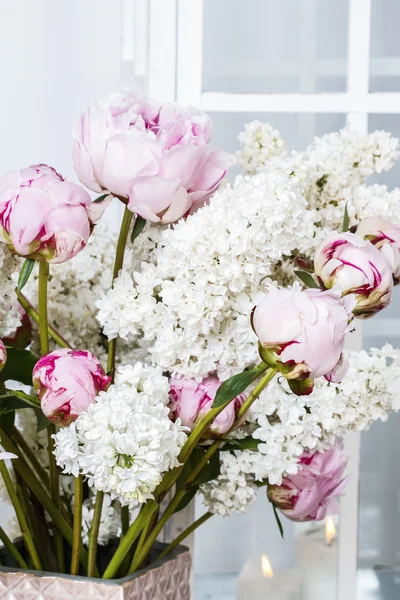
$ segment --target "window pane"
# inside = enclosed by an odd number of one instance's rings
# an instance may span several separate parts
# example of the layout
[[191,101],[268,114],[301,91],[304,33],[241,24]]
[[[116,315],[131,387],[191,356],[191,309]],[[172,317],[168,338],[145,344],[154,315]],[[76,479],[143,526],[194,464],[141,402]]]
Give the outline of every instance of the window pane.
[[[213,121],[214,130],[213,139],[213,145],[233,153],[239,149],[238,135],[244,128],[244,124],[256,120],[269,123],[280,131],[288,149],[302,150],[311,143],[315,135],[322,135],[339,129],[345,126],[345,114],[309,114],[287,113],[248,113],[244,112],[236,113],[215,112],[209,113]],[[237,165],[230,171],[230,179],[241,171]]]
[[204,0],[204,32],[203,89],[212,91],[265,93],[274,92],[310,92],[346,91],[347,61],[348,0],[278,0],[249,0],[245,3],[241,0]]
[[371,62],[370,67],[371,71],[370,84],[371,91],[376,92],[389,92],[400,91],[400,39],[397,29],[394,25],[399,22],[400,16],[400,2],[397,0],[372,0],[371,29]]
[[[391,132],[395,137],[400,138],[400,114],[371,114],[369,117],[369,131],[372,132],[376,130],[385,130]],[[368,183],[375,183],[384,184],[391,188],[400,186],[400,161],[397,161],[394,166],[390,171],[382,173],[370,180],[368,180]]]
[[[400,414],[392,414],[386,423],[375,422],[367,432],[363,432],[361,439],[359,519],[359,568],[358,577],[359,597],[365,600],[391,600],[400,597],[400,573],[398,567],[400,559],[400,471],[392,467],[398,460],[400,449],[399,429],[400,425]],[[364,346],[367,350],[371,347],[381,347],[388,342],[396,348],[400,348],[400,289],[395,287],[393,300],[389,308],[370,321],[365,322],[364,331]]]

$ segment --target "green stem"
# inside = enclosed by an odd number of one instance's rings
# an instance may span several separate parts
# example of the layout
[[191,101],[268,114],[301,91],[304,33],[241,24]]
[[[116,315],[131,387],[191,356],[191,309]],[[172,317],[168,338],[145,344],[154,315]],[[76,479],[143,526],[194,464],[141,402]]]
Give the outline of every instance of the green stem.
[[[192,484],[214,454],[225,440],[221,438],[214,441],[214,443],[209,447],[204,455],[192,471],[181,489],[177,491],[160,520],[152,531],[143,547],[137,552],[131,565],[130,573],[138,569],[152,547],[158,535],[169,518],[174,512]],[[238,411],[234,423],[228,432],[229,433],[239,425],[243,417],[257,398],[267,386],[276,374],[275,370],[270,368],[256,385]],[[221,406],[217,409],[213,409],[200,421],[199,426],[195,428],[190,436],[188,442],[191,438],[198,428],[198,430],[194,437],[198,442],[203,434],[208,428],[206,417],[215,411],[221,412]],[[182,450],[179,460],[183,464],[191,453],[186,454],[182,459]],[[194,443],[192,439],[190,446]],[[226,407],[222,404],[222,409]],[[215,419],[215,415],[211,421]]]
[[[235,420],[231,428],[228,430],[227,435],[236,429],[240,424],[244,415],[247,413],[251,406],[277,373],[274,369],[270,368],[256,386],[237,412]],[[202,470],[218,449],[222,443],[223,443],[227,440],[223,438],[219,438],[210,446],[191,472],[184,485],[186,489],[194,482]]]
[[[35,322],[39,324],[39,313],[17,287],[15,291],[19,303],[25,311]],[[48,334],[60,347],[71,348],[70,344],[63,338],[55,328],[48,324]]]
[[[13,466],[20,474],[32,492],[49,515],[54,525],[63,536],[69,545],[72,546],[73,538],[73,534],[72,529],[64,519],[61,513],[54,504],[46,490],[42,486],[30,467],[26,462],[21,455],[18,455],[18,449],[11,440],[4,430],[0,427],[0,434],[1,444],[5,451],[17,454],[18,458],[13,460]],[[88,554],[85,548],[81,545],[80,552],[80,559],[82,566],[87,567]],[[96,575],[99,575],[97,570]]]
[[[49,465],[51,498],[54,504],[59,511],[61,507],[60,494],[59,475],[54,454],[54,441],[53,437],[56,433],[56,428],[54,424],[50,424],[47,429]],[[64,549],[62,536],[58,530],[54,529],[53,533],[58,566],[61,573],[65,572]]]
[[192,533],[200,526],[213,516],[213,513],[207,512],[189,526],[178,536],[169,544],[161,554],[158,558],[162,558],[170,552]]
[[130,568],[129,573],[132,573],[138,569],[145,559],[152,547],[159,534],[169,519],[174,513],[185,494],[185,490],[177,493],[170,503],[158,522],[153,529],[143,546],[136,552]]
[[74,511],[73,534],[73,539],[71,563],[71,575],[77,575],[79,572],[79,551],[81,543],[82,517],[83,488],[82,483],[82,476],[78,475],[74,481]]
[[34,469],[42,482],[46,487],[48,489],[50,489],[50,481],[48,475],[45,470],[41,465],[34,452],[25,439],[21,434],[19,430],[14,426],[12,431],[10,435],[11,439],[19,448],[23,453],[28,461]]
[[[155,498],[158,499],[164,496],[173,486],[176,482],[182,470],[185,463],[188,459],[196,446],[216,417],[226,408],[225,403],[219,407],[211,410],[202,418],[191,433],[182,449],[178,458],[180,465],[166,474],[162,481],[157,488],[155,492]],[[275,375],[276,371],[269,368],[260,381],[255,387],[237,413],[235,421],[230,431],[237,427],[244,414],[247,412],[251,405],[268,384]]]
[[100,525],[104,496],[104,492],[100,491],[97,491],[95,503],[94,513],[92,523],[89,535],[89,547],[88,570],[88,576],[93,578],[96,568],[97,546],[98,540],[98,536]]
[[104,573],[103,578],[106,579],[112,579],[117,572],[123,560],[147,523],[150,520],[153,513],[157,508],[157,504],[148,502],[138,517],[131,525],[125,536],[122,537],[118,547]]
[[39,266],[38,298],[39,328],[41,352],[42,356],[49,353],[48,324],[47,297],[47,292],[49,273],[49,264],[45,261],[40,261]]
[[[41,481],[50,492],[50,480],[48,475],[44,468],[41,465],[34,452],[16,427],[14,426],[12,431],[10,437],[13,442],[18,448],[18,455],[23,454],[25,458],[35,471]],[[70,524],[72,524],[71,514],[68,506],[66,503],[62,502],[60,510],[64,518]]]
[[[113,273],[113,282],[117,277],[123,265],[125,250],[133,214],[126,206],[125,208],[117,244]],[[116,352],[117,338],[110,340],[108,346],[108,355],[107,370],[109,375],[114,379],[115,369]]]
[[[130,519],[129,506],[121,506],[121,519],[122,537],[126,534],[129,529],[130,523]],[[121,564],[120,577],[124,577],[127,573],[131,560],[131,551],[129,551]]]
[[19,499],[4,461],[0,461],[0,472],[2,476],[9,496],[16,514],[24,541],[29,554],[32,560],[33,565],[36,570],[42,570],[41,562],[35,547],[31,533],[30,533],[26,517]]
[[[49,353],[48,319],[47,293],[49,274],[49,264],[45,261],[40,261],[39,266],[38,299],[40,345],[42,357]],[[59,478],[54,451],[54,442],[53,437],[56,432],[55,424],[50,424],[47,429],[48,435],[48,451],[49,463],[51,498],[58,511],[60,508],[60,501]],[[54,529],[54,539],[57,561],[60,572],[64,572],[65,568],[64,563],[64,558],[63,541],[62,536],[58,530]]]
[[17,562],[22,569],[27,570],[28,566],[26,562],[14,544],[10,539],[2,527],[0,525],[0,539],[7,550],[10,554]]

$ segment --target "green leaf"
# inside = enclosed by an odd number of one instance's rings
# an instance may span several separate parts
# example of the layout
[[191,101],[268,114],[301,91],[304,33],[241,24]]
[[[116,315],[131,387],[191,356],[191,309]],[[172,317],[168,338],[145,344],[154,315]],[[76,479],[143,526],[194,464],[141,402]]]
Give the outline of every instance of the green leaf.
[[133,228],[131,238],[131,242],[134,243],[135,239],[141,234],[144,228],[146,223],[145,219],[138,215],[137,215]]
[[100,196],[94,200],[92,201],[95,203],[100,203],[111,194],[107,193],[105,194],[101,196]]
[[224,451],[240,450],[251,449],[257,449],[259,444],[261,443],[261,440],[254,438],[251,436],[244,437],[246,438],[231,441],[225,444],[221,450]]
[[345,206],[345,208],[343,220],[343,228],[342,226],[343,232],[347,232],[349,230],[349,226],[350,220],[348,212],[348,201]]
[[196,486],[199,486],[218,477],[220,473],[221,466],[219,452],[216,452],[211,458],[207,464],[202,470],[196,478],[192,484]]
[[273,504],[272,503],[274,515],[276,520],[281,537],[284,539],[284,532],[281,520],[280,519],[276,506]]
[[184,509],[189,504],[196,494],[198,490],[198,486],[192,486],[175,509],[174,513],[176,513]]
[[307,288],[319,288],[319,287],[313,276],[309,273],[305,271],[299,270],[295,270],[294,272],[297,277],[305,284]]
[[22,383],[26,385],[32,386],[32,374],[33,368],[38,360],[30,351],[16,348],[7,347],[7,360],[3,369],[0,373],[0,381],[14,380]]
[[14,395],[11,392],[7,394],[2,394],[0,397],[0,415],[8,413],[19,409],[31,407],[31,405],[26,402],[22,399]]
[[27,258],[24,262],[21,269],[18,280],[18,289],[21,291],[26,284],[31,274],[34,267],[36,261],[32,259]]
[[257,379],[268,367],[265,363],[261,363],[253,369],[245,371],[234,376],[223,382],[217,391],[212,408],[217,408],[230,402],[243,392],[245,391],[247,387]]
[[182,470],[177,480],[176,485],[176,489],[181,489],[187,479],[195,467],[200,461],[203,457],[206,451],[205,447],[196,446],[189,457],[189,459],[185,462]]
[[39,432],[45,429],[49,426],[50,422],[49,421],[40,408],[35,408],[37,409],[34,409],[36,415],[37,421],[37,431]]

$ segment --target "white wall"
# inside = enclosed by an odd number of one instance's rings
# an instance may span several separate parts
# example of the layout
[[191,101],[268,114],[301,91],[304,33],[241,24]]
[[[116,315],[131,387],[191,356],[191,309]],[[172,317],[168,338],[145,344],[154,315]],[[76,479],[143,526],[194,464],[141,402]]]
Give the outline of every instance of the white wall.
[[121,82],[121,2],[117,0],[1,0],[0,8],[0,173],[39,162],[49,163],[66,176],[73,176],[71,156],[71,129],[75,118],[89,103],[110,92],[119,90]]

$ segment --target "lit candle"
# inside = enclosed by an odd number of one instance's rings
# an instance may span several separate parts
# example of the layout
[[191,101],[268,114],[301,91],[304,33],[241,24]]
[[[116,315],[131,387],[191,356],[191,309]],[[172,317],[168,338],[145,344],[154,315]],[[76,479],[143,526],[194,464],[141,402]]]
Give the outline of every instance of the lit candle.
[[296,549],[297,563],[303,574],[302,600],[336,600],[337,553],[336,534],[335,525],[332,516],[326,518],[325,527],[312,529],[298,536],[296,540]]
[[300,587],[301,583],[299,573],[295,569],[281,571],[280,573],[274,574],[271,564],[267,556],[264,553],[259,559],[251,559],[246,562],[239,576],[237,583],[237,600],[300,600],[301,596],[301,592]]

